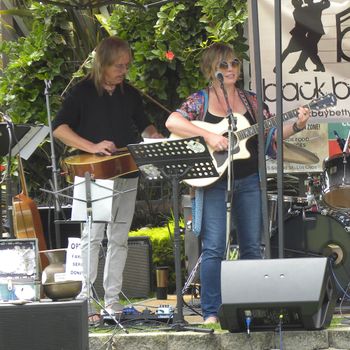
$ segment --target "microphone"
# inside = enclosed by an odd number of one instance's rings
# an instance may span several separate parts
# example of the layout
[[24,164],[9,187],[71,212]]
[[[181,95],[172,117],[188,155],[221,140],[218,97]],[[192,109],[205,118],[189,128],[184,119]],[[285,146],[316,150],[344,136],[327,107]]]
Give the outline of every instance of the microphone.
[[222,84],[224,80],[224,77],[222,73],[218,71],[216,73],[215,71],[215,76]]
[[2,112],[0,112],[4,121],[10,124],[11,124],[13,123],[11,117],[6,114]]
[[338,144],[341,150],[342,152],[345,145],[345,140],[341,138],[340,137],[336,130],[333,131],[333,132],[336,138]]

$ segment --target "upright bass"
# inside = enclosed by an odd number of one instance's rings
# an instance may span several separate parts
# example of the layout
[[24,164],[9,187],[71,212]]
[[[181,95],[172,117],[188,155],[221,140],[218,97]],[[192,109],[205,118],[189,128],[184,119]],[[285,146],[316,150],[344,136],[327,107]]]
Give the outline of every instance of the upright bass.
[[[22,161],[18,154],[18,168],[22,192],[15,196],[12,201],[12,206],[14,234],[18,239],[29,238],[38,238],[38,243],[39,251],[48,250],[43,232],[42,223],[38,209],[35,203],[28,195],[27,187],[25,179]],[[43,269],[49,264],[47,257],[43,254],[40,255],[41,268]]]

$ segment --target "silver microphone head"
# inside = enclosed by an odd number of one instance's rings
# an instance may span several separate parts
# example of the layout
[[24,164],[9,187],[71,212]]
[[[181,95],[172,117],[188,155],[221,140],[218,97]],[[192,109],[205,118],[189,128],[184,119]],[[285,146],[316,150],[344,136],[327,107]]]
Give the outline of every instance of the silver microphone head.
[[10,123],[12,123],[12,120],[10,116],[5,113],[1,112],[0,111],[1,116],[5,122]]

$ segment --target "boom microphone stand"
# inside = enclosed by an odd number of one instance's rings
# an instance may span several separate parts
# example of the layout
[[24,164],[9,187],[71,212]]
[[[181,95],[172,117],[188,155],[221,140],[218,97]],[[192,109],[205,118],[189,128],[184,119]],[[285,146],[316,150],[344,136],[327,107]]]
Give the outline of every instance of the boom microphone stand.
[[55,233],[56,247],[61,249],[61,240],[60,227],[59,223],[58,223],[61,211],[61,207],[58,198],[57,194],[58,184],[57,178],[58,170],[56,166],[56,160],[54,144],[54,140],[52,127],[51,122],[51,116],[49,98],[49,90],[51,86],[51,81],[45,80],[45,93],[47,113],[47,118],[48,122],[50,139],[51,151],[51,159],[52,181],[53,179],[52,189],[54,194],[55,204],[54,217],[55,229]]

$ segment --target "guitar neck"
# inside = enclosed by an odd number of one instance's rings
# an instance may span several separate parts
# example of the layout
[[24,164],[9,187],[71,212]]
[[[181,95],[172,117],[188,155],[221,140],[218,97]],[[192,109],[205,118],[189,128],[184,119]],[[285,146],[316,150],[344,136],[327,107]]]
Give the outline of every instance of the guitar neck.
[[[252,137],[253,136],[258,134],[259,124],[258,126],[258,123],[250,127],[237,131],[236,134],[239,140],[241,140]],[[298,109],[294,109],[282,115],[282,121],[284,122],[289,120],[298,116]],[[268,129],[272,127],[277,127],[277,117],[273,117],[268,119],[264,120],[264,130]]]

